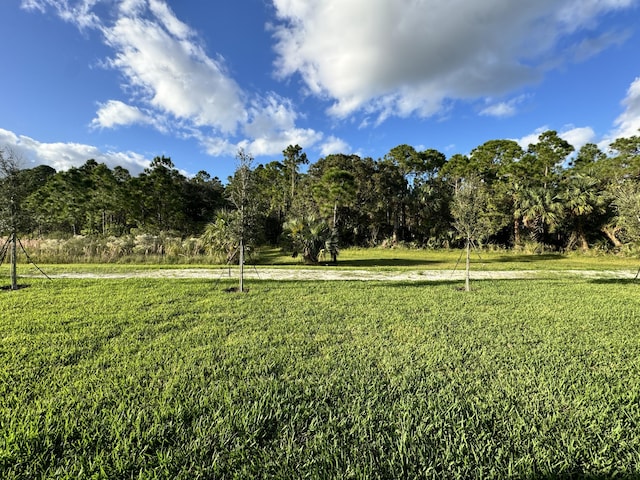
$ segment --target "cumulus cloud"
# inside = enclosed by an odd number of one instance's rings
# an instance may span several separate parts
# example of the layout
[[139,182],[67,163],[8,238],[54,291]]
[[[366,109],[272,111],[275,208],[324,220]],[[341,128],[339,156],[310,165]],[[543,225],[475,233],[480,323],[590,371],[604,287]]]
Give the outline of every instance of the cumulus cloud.
[[59,171],[81,166],[89,159],[93,159],[100,163],[104,163],[111,168],[118,166],[124,167],[134,174],[139,173],[151,163],[144,156],[134,152],[123,152],[103,151],[94,146],[75,143],[47,143],[41,142],[27,136],[17,134],[8,130],[0,129],[0,144],[9,148],[17,154],[25,163],[25,168],[41,164],[48,165]]
[[[521,95],[506,102],[492,103],[480,111],[480,115],[487,116],[491,116],[500,118],[511,117],[517,113],[517,107],[529,97],[525,95]],[[492,99],[487,99],[490,104]]]
[[[583,146],[588,143],[597,143],[601,150],[607,150],[610,144],[618,138],[622,138],[640,135],[640,76],[633,81],[628,89],[625,97],[621,103],[624,108],[623,113],[618,116],[614,123],[614,128],[607,134],[602,137],[598,141],[595,131],[590,127],[576,127],[569,125],[559,132],[559,136],[569,142],[577,151]],[[538,136],[545,131],[551,129],[547,126],[543,126],[535,130],[535,131],[516,140],[522,148],[527,148],[529,144],[534,144],[538,142]]]
[[[595,131],[590,127],[576,127],[572,125],[567,125],[560,131],[558,131],[558,136],[573,146],[576,152],[585,144],[594,142],[596,137]],[[546,131],[551,130],[547,125],[542,127],[538,128],[533,132],[515,140],[523,149],[527,149],[530,145],[539,143],[539,136]]]
[[[188,28],[172,16],[165,4],[165,9],[158,7],[150,9],[154,14],[153,20],[137,17],[122,17],[111,27],[103,27],[106,42],[117,52],[109,61],[109,65],[123,73],[129,84],[147,104],[163,113],[172,115],[179,119],[190,120],[197,127],[205,126],[214,128],[224,133],[233,133],[239,123],[246,119],[241,89],[225,72],[222,61],[209,58],[197,43],[190,41]],[[149,2],[153,5],[158,2]]]
[[518,139],[513,139],[518,143],[520,147],[526,150],[530,145],[538,143],[540,134],[551,129],[547,126],[543,126],[538,128],[534,131]]
[[111,100],[100,105],[96,118],[92,120],[91,125],[94,128],[113,128],[120,125],[125,126],[136,124],[152,124],[155,122],[137,107],[128,105],[120,101],[115,100]]
[[[572,36],[578,31],[594,27],[600,15],[634,5],[636,0],[542,0],[534,2],[514,2],[510,0],[486,0],[482,2],[423,0],[273,0],[279,22],[274,27],[277,54],[276,69],[282,79],[299,73],[310,93],[334,100],[329,113],[343,118],[359,110],[379,112],[383,119],[390,115],[405,116],[413,114],[428,116],[438,112],[446,99],[465,99],[504,94],[516,88],[539,80],[551,58],[558,56],[560,46],[568,52],[578,50],[583,57],[616,39],[613,33],[592,44],[581,43]],[[507,104],[494,107],[493,113],[508,114],[514,107]]]
[[[363,115],[349,119],[363,128],[381,123],[391,116],[401,117],[443,115],[456,99],[504,98],[516,89],[540,80],[548,68],[562,62],[585,59],[626,38],[629,32],[600,31],[598,23],[602,15],[637,5],[640,0],[541,0],[534,2],[448,0],[271,0],[276,17],[271,27],[274,41],[276,77],[284,81],[298,75],[304,83],[304,91],[327,102],[329,114],[342,119],[359,112]],[[325,153],[350,147],[343,141],[302,125],[305,119],[291,100],[272,93],[249,93],[234,79],[224,57],[209,53],[198,34],[175,14],[167,0],[22,0],[22,7],[45,14],[52,13],[82,29],[97,31],[110,52],[102,64],[121,74],[123,100],[101,100],[90,126],[97,129],[144,125],[178,137],[196,139],[207,153],[215,156],[232,154],[241,146],[256,155],[278,154],[289,144],[300,144]],[[479,114],[500,117],[514,116],[525,96],[501,102],[485,102]],[[634,122],[622,115],[617,126],[621,129]],[[599,33],[587,36],[581,34],[586,30]],[[633,117],[633,107],[628,105],[629,117]]]
[[590,127],[573,127],[559,132],[559,136],[566,141],[572,145],[575,149],[576,152],[586,144],[594,142],[596,135],[595,131]]
[[82,29],[90,29],[97,28],[100,24],[99,17],[92,11],[100,0],[80,0],[70,4],[68,0],[22,0],[21,6],[27,10],[34,10],[45,14],[48,8],[52,8],[60,18],[67,22],[72,23]]
[[228,71],[223,56],[210,56],[195,32],[177,17],[165,0],[116,0],[108,3],[112,6],[105,14],[105,4],[101,5],[102,16],[96,15],[98,0],[23,0],[22,7],[46,13],[51,9],[60,17],[75,24],[80,28],[90,27],[101,33],[104,42],[114,52],[102,64],[122,74],[124,79],[123,92],[129,96],[128,101],[112,100],[101,103],[91,124],[92,128],[112,128],[137,124],[149,125],[163,132],[185,138],[195,138],[210,155],[226,155],[240,147],[251,148],[254,155],[269,154],[282,151],[288,143],[301,143],[308,147],[319,141],[324,135],[311,129],[302,129],[295,124],[298,116],[290,100],[269,93],[266,97],[245,92]]
[[480,114],[484,116],[503,117],[509,117],[515,115],[516,109],[514,105],[510,102],[502,102],[500,103],[491,105],[483,109]]
[[351,151],[350,145],[343,140],[334,136],[329,136],[320,146],[320,151],[322,156],[325,156],[333,154],[346,153]]
[[279,153],[288,145],[300,144],[308,147],[317,143],[324,136],[312,129],[306,129],[295,127],[298,115],[290,102],[274,93],[264,98],[254,100],[249,110],[250,120],[244,127],[244,131],[247,137],[254,139],[242,141],[239,146],[256,155],[271,155]]
[[640,76],[632,82],[622,103],[624,107],[624,112],[614,121],[614,130],[610,136],[612,141],[618,138],[636,136],[640,136]]

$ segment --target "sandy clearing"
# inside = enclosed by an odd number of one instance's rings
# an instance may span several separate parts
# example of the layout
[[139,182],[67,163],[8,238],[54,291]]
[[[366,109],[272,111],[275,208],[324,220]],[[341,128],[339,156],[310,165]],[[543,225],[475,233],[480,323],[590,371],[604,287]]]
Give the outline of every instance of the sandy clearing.
[[[465,272],[461,270],[417,270],[395,271],[345,270],[329,267],[325,270],[321,269],[295,269],[259,267],[261,268],[245,267],[244,275],[246,279],[311,281],[315,280],[376,281],[443,281],[464,280]],[[171,279],[216,279],[233,278],[238,276],[238,268],[199,269],[176,269],[144,270],[116,273],[86,272],[72,272],[48,275],[52,278],[87,279],[164,278]],[[636,271],[622,270],[597,271],[593,270],[555,270],[551,271],[531,270],[507,271],[487,271],[477,270],[470,273],[471,280],[502,279],[518,279],[552,277],[572,277],[570,276],[607,279],[631,279],[635,277]]]

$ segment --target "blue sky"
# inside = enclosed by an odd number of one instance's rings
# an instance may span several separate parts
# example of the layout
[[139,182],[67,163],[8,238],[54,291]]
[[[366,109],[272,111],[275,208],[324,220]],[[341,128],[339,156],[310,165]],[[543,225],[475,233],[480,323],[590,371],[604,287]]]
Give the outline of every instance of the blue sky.
[[240,147],[254,156],[258,164],[280,159],[287,144],[301,144],[311,161],[331,153],[353,153],[380,159],[397,144],[407,143],[419,149],[434,148],[446,154],[465,153],[491,139],[515,139],[526,147],[542,131],[553,128],[577,148],[590,141],[605,147],[615,138],[640,134],[640,0],[539,0],[531,3],[508,0],[286,0],[3,0],[0,4],[0,99],[0,145],[14,149],[28,167],[45,162],[58,170],[80,165],[90,158],[139,173],[154,156],[169,155],[180,170],[191,175],[202,169],[223,180],[235,170],[235,155]]

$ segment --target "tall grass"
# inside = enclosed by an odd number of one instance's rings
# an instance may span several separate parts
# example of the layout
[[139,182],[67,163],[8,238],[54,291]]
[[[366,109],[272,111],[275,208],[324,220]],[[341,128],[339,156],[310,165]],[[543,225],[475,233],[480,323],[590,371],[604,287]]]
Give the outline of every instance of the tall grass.
[[[135,234],[118,237],[96,236],[77,236],[69,238],[44,238],[22,239],[23,246],[33,261],[39,264],[93,264],[97,263],[120,264],[206,265],[211,264],[224,265],[227,261],[225,252],[210,254],[200,238],[182,238],[166,233],[156,235]],[[500,250],[489,246],[473,252],[472,260],[476,268],[501,270],[508,269],[547,269],[594,268],[598,269],[615,268],[638,268],[637,255],[631,250],[619,255],[607,254],[594,250],[586,254],[578,252],[560,253]],[[391,248],[347,248],[342,250],[338,258],[338,267],[378,268],[453,268],[460,259],[460,250],[408,248],[397,247]],[[293,266],[303,263],[302,258],[292,258],[291,254],[281,249],[263,246],[250,250],[247,262],[251,264]],[[330,258],[320,258],[320,266],[328,265]],[[0,245],[4,244],[4,239],[0,238]],[[21,253],[23,264],[26,259]]]
[[35,279],[29,288],[0,294],[0,477],[6,479],[59,478],[509,478],[630,477],[640,475],[640,296],[635,283],[553,280],[477,282],[472,294],[459,293],[451,283],[253,282],[246,296],[224,293],[231,284],[192,280],[59,280],[48,282]]

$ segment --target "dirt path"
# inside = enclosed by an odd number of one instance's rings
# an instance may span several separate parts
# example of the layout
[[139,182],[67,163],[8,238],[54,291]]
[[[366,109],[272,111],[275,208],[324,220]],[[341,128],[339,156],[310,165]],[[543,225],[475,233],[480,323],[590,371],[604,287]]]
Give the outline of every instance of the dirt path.
[[[384,281],[441,281],[460,280],[464,279],[464,271],[438,270],[373,271],[368,270],[336,269],[330,267],[326,269],[296,269],[259,267],[245,267],[245,279],[278,280],[317,280]],[[230,269],[226,268],[200,269],[174,269],[144,270],[114,273],[86,272],[50,274],[50,278],[61,278],[80,279],[85,278],[102,279],[149,278],[167,278],[184,279],[191,278],[214,279],[234,278],[238,276],[238,271],[236,267]],[[479,270],[471,272],[471,279],[479,280],[492,279],[515,279],[561,277],[571,276],[606,279],[634,279],[636,271],[627,270],[610,270],[606,271],[584,270],[555,270],[551,271],[533,270],[505,271],[485,271]]]

